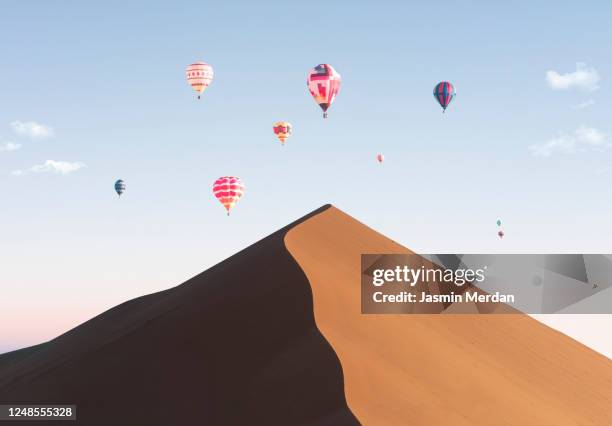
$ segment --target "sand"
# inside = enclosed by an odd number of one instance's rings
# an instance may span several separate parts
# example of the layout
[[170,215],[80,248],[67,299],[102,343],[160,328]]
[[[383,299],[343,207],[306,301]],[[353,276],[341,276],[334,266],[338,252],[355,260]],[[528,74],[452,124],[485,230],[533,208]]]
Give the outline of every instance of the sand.
[[[289,426],[400,425],[610,425],[612,417],[612,361],[525,315],[360,315],[360,253],[410,253],[406,249],[332,207],[324,206],[175,288],[129,301],[100,315],[49,342],[0,356],[0,403],[56,402],[77,404],[77,422],[46,422],[52,425],[116,426],[275,425]],[[19,422],[41,426],[45,422]]]
[[285,238],[287,247],[306,274],[312,286],[316,324],[337,353],[343,368],[347,401],[352,411],[363,425],[612,425],[612,361],[564,335],[524,315],[361,315],[360,310],[360,253],[411,253],[409,250],[370,229],[339,210],[332,207],[289,231]]

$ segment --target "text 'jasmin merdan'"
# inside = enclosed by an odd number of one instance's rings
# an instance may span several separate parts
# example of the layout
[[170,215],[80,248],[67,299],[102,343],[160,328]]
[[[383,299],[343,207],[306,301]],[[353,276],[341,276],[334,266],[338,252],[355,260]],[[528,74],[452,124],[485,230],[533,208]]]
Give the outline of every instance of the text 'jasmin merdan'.
[[414,286],[419,282],[453,283],[458,286],[462,286],[467,283],[482,283],[485,279],[484,274],[486,267],[479,269],[454,269],[428,268],[422,266],[419,268],[412,268],[408,266],[397,266],[392,269],[374,269],[372,276],[372,284],[375,286],[381,286],[388,283],[402,283],[407,285]]

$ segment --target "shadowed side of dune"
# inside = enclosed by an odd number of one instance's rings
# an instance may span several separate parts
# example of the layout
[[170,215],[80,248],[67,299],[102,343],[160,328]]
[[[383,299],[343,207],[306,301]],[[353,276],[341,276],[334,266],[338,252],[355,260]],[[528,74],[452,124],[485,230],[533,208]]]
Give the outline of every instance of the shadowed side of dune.
[[[342,371],[337,356],[315,326],[310,285],[303,272],[284,247],[283,238],[294,223],[177,287],[123,304],[93,319],[33,351],[0,357],[0,402],[57,402],[78,404],[78,425],[122,425],[353,425],[358,423],[347,406],[344,395]],[[325,210],[326,206],[312,214]]]
[[411,253],[409,250],[381,235],[335,208],[331,208],[292,228],[285,237],[286,246],[305,272],[312,286],[316,323],[339,357],[343,368],[347,402],[359,420],[366,425],[535,425],[609,425],[612,418],[612,362],[602,355],[524,315],[361,315],[360,286],[361,281],[360,254],[365,253]]

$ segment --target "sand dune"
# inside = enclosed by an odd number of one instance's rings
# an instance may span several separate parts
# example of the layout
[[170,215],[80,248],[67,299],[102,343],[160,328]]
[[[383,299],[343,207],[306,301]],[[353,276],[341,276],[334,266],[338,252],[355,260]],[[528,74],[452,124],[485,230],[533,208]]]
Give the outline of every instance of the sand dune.
[[0,356],[0,402],[58,402],[78,404],[78,424],[90,426],[303,425],[511,425],[609,424],[612,417],[612,366],[610,360],[524,315],[360,315],[360,253],[406,253],[410,251],[332,207],[326,205],[179,286],[124,303],[45,344]]
[[285,238],[287,247],[305,272],[312,286],[316,324],[339,356],[344,374],[346,396],[350,408],[364,425],[612,425],[612,362],[603,356],[526,316],[518,315],[360,315],[360,253],[411,253],[407,249],[377,233],[333,207],[289,230]]

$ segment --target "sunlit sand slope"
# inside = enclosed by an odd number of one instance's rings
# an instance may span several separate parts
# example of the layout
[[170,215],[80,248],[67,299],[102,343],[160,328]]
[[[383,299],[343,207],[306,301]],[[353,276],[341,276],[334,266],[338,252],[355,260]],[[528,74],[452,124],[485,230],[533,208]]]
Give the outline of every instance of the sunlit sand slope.
[[305,273],[312,287],[316,323],[339,357],[343,369],[346,397],[350,408],[364,425],[538,425],[612,425],[612,361],[566,336],[524,315],[361,315],[360,310],[360,253],[407,253],[411,252],[333,207],[320,213],[290,230],[285,237],[287,247]]

